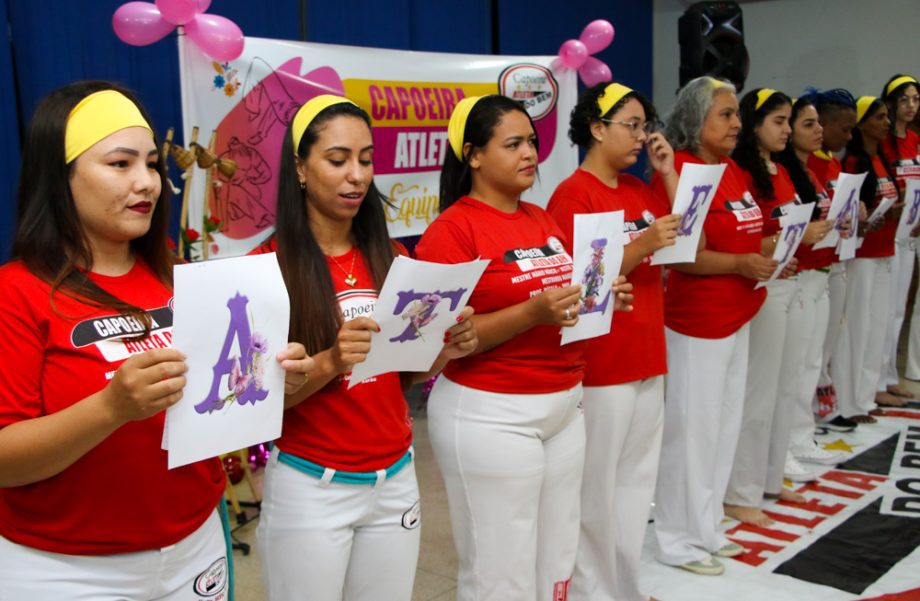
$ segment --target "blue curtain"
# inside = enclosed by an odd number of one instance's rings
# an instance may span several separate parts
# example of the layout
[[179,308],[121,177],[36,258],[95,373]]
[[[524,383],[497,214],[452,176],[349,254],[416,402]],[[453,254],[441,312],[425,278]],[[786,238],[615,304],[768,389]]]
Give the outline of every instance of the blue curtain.
[[[651,90],[652,3],[623,0],[582,0],[560,8],[546,0],[474,0],[446,3],[419,0],[311,2],[304,0],[214,0],[209,11],[232,19],[249,36],[282,39],[304,39],[316,42],[411,50],[485,54],[554,54],[564,40],[577,37],[584,25],[596,18],[610,19],[617,31],[613,46],[597,56],[609,64],[617,78],[649,94]],[[0,44],[0,123],[4,160],[0,170],[0,262],[7,260],[14,213],[14,191],[18,172],[19,134],[40,98],[56,87],[80,79],[111,79],[136,90],[150,112],[159,132],[181,124],[178,60],[175,34],[148,47],[131,47],[118,40],[111,28],[112,13],[126,0],[94,0],[90,2],[47,2],[24,0],[0,0],[0,18],[7,17],[12,44]]]

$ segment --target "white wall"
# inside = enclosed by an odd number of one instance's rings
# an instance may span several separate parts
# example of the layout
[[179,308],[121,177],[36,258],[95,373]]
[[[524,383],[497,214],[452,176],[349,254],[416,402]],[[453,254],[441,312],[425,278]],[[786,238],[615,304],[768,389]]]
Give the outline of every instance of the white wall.
[[[751,58],[751,66],[744,91],[765,86],[778,89],[797,97],[808,84],[820,88],[845,87],[855,95],[878,95],[887,78],[896,73],[908,73],[920,77],[920,0],[744,0],[739,3],[743,11],[745,42]],[[693,0],[654,0],[653,33],[654,100],[659,111],[665,113],[670,109],[679,82],[678,71],[680,60],[676,22]]]

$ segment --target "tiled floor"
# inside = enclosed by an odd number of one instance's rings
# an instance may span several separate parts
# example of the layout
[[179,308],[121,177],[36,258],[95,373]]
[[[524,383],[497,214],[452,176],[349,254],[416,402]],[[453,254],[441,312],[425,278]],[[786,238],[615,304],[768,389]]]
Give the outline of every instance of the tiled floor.
[[[416,470],[421,492],[423,519],[421,535],[422,541],[413,597],[413,601],[455,601],[457,558],[454,550],[443,482],[432,454],[427,431],[427,420],[424,411],[416,411],[414,428]],[[251,520],[235,533],[238,539],[251,545],[252,550],[249,556],[244,556],[238,550],[234,554],[236,577],[236,601],[263,601],[267,599],[262,582],[255,531],[257,520]],[[237,490],[242,500],[250,498],[248,487],[244,484],[237,484]],[[261,486],[262,469],[255,473],[256,486]]]

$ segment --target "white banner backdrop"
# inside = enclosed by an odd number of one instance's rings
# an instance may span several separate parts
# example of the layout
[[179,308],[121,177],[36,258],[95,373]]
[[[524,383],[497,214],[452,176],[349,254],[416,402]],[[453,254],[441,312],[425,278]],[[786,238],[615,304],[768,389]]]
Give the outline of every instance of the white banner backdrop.
[[499,92],[523,102],[535,123],[539,139],[540,177],[535,187],[524,194],[524,199],[545,206],[555,186],[577,168],[578,154],[567,138],[569,116],[577,98],[575,70],[552,71],[553,56],[506,56],[429,53],[247,38],[244,53],[236,60],[220,65],[180,38],[181,84],[185,140],[190,140],[192,127],[200,128],[200,144],[205,145],[216,130],[216,155],[237,162],[236,172],[229,178],[214,170],[210,176],[196,167],[190,187],[189,227],[201,232],[206,202],[212,215],[221,221],[209,250],[211,258],[243,254],[271,235],[274,222],[278,167],[282,137],[296,110],[308,99],[323,93],[343,94],[367,111],[373,120],[375,183],[394,205],[386,208],[391,236],[398,237],[421,234],[438,213],[440,167],[449,148],[445,131],[454,104],[464,97]]

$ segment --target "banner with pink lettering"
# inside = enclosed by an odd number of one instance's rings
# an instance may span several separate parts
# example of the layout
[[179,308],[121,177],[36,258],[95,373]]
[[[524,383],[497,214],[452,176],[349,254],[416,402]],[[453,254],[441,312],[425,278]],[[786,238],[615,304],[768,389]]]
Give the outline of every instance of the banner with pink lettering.
[[194,169],[190,182],[189,227],[195,229],[210,214],[219,224],[209,248],[209,257],[233,256],[245,253],[268,237],[273,229],[281,140],[290,120],[301,104],[318,94],[344,94],[368,112],[373,123],[375,183],[392,204],[385,209],[392,237],[419,235],[437,215],[440,168],[449,149],[445,129],[456,102],[467,96],[500,93],[522,101],[533,119],[539,138],[539,181],[523,198],[544,206],[555,187],[577,167],[577,151],[566,137],[569,115],[577,99],[575,70],[552,71],[553,56],[506,56],[429,53],[247,38],[243,55],[228,63],[215,63],[192,44],[180,44],[184,140],[190,140],[193,126],[200,130],[199,144],[206,146],[213,132],[217,157],[234,161],[236,170]]

